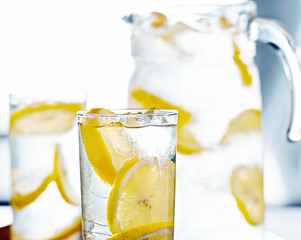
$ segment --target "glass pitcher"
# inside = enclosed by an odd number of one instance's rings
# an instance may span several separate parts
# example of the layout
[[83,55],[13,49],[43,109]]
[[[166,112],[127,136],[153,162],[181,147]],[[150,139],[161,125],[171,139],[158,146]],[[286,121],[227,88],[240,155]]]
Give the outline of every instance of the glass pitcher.
[[256,17],[256,4],[250,0],[231,4],[212,4],[182,5],[141,8],[133,12],[124,19],[133,25],[131,40],[133,57],[135,61],[135,68],[129,87],[129,106],[147,108],[174,109],[178,110],[178,144],[175,223],[175,239],[207,239],[240,239],[248,240],[263,239],[265,205],[263,193],[263,145],[261,129],[261,111],[262,107],[259,74],[254,59],[256,52],[256,42],[270,45],[277,51],[282,61],[291,91],[292,113],[287,137],[292,142],[300,140],[301,110],[301,81],[300,68],[296,58],[294,43],[286,31],[274,22]]

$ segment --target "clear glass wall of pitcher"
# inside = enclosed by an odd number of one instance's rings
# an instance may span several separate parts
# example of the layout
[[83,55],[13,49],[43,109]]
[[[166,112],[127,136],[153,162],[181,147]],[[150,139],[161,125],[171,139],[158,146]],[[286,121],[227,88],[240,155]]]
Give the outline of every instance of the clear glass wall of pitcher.
[[[279,54],[284,65],[292,93],[292,107],[299,107],[300,88],[293,90],[301,82],[299,65],[296,60],[293,43],[285,31],[273,22],[263,19],[256,18],[256,6],[254,2],[249,1],[236,4],[178,6],[158,7],[139,10],[124,18],[133,25],[132,40],[132,55],[136,63],[129,90],[129,106],[134,107],[176,109],[179,115],[178,126],[178,145],[175,226],[175,239],[204,239],[256,240],[263,237],[265,207],[263,189],[263,143],[261,129],[261,99],[259,74],[253,58],[256,53],[256,42],[262,42],[271,45]],[[288,137],[293,141],[299,140],[300,124],[300,109],[292,112]]]

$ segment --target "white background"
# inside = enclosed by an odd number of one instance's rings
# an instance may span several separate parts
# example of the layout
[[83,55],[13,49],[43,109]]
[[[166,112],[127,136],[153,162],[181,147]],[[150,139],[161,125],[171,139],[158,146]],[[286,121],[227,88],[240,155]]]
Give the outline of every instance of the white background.
[[133,67],[133,63],[130,54],[130,26],[121,20],[122,14],[126,13],[125,9],[116,1],[107,2],[98,1],[57,0],[45,1],[41,0],[37,1],[28,0],[24,1],[0,1],[0,127],[0,134],[6,133],[7,129],[8,106],[6,94],[17,89],[40,91],[43,87],[50,91],[65,90],[66,94],[76,88],[87,89],[88,97],[88,107],[94,106],[110,108],[119,108],[127,106],[127,91],[128,83]]

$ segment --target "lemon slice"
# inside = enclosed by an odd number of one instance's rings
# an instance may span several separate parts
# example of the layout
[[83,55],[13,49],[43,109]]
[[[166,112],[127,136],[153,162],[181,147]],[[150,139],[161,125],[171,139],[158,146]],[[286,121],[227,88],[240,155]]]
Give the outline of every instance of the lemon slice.
[[224,29],[228,29],[234,27],[225,17],[220,17],[219,20],[220,26]]
[[178,133],[177,151],[180,153],[188,155],[201,152],[204,150],[196,140],[192,134],[187,130],[183,128],[180,128],[179,127],[177,135]]
[[112,159],[98,130],[94,127],[84,125],[80,125],[80,130],[83,143],[87,157],[96,174],[98,175],[101,180],[110,185],[112,185],[115,178],[116,172],[112,162]]
[[164,14],[157,12],[152,12],[152,15],[153,19],[151,23],[151,26],[155,28],[158,28],[164,25],[167,20],[167,18]]
[[76,116],[77,111],[84,109],[84,104],[70,104],[58,102],[51,103],[45,102],[39,102],[14,111],[12,113],[10,119],[10,134],[51,134],[64,132],[69,130],[72,128],[74,120]]
[[173,221],[174,211],[175,166],[173,162],[167,159],[148,158],[144,157],[143,159],[136,157],[127,162],[120,170],[117,175],[108,199],[107,212],[107,219],[110,230],[113,234],[146,224],[162,221]]
[[227,131],[222,140],[222,143],[225,143],[230,135],[232,135],[238,133],[254,131],[260,131],[261,127],[261,114],[260,110],[252,109],[248,109],[241,113],[229,123]]
[[[116,172],[112,162],[112,159],[104,142],[96,126],[98,126],[98,121],[96,117],[95,118],[91,117],[91,118],[84,119],[82,124],[80,124],[80,130],[83,143],[88,159],[90,163],[94,169],[95,173],[99,176],[99,178],[110,185],[112,185],[115,178]],[[86,113],[95,114],[111,114],[110,110],[102,109],[92,109]]]
[[179,118],[178,123],[179,126],[182,126],[187,123],[191,120],[191,114],[182,108],[183,107],[173,105],[157,96],[146,91],[140,88],[135,88],[131,90],[130,94],[133,100],[141,105],[141,107],[146,108],[150,108],[154,107],[160,109],[173,109],[178,111]]
[[[22,176],[21,178],[14,169],[13,173],[13,192],[12,197],[10,203],[12,207],[16,210],[20,210],[35,201],[46,189],[50,182],[55,181],[57,185],[59,191],[64,200],[69,203],[75,205],[79,205],[80,202],[73,190],[67,178],[67,173],[61,157],[58,143],[55,147],[54,160],[54,168],[52,173],[43,179],[41,183],[38,186],[37,184],[41,178],[39,174],[31,173]],[[24,193],[25,190],[28,193]]]
[[101,108],[92,108],[86,113],[90,114],[101,115],[101,114],[114,115],[115,113],[107,109]]
[[133,101],[134,101],[140,105],[140,107],[146,108],[150,108],[155,107],[161,109],[173,109],[178,111],[178,138],[177,149],[179,153],[186,154],[191,154],[198,153],[202,151],[201,147],[191,132],[190,132],[184,127],[192,118],[191,114],[179,106],[172,105],[172,104],[162,99],[157,96],[139,88],[134,88],[136,89],[131,90],[130,94]]
[[250,86],[252,83],[252,77],[250,73],[249,74],[248,66],[241,60],[240,55],[240,51],[236,43],[233,40],[234,52],[233,59],[237,66],[241,74],[241,76],[243,84],[244,85]]
[[53,175],[59,191],[64,200],[69,203],[73,205],[79,205],[80,201],[74,192],[74,191],[68,180],[67,176],[67,172],[64,165],[60,151],[59,144],[56,144],[55,148],[54,165]]
[[265,209],[263,193],[263,176],[261,168],[257,166],[252,167],[239,167],[234,170],[231,177],[230,185],[232,193],[236,200],[239,209],[245,218],[247,222],[251,225],[258,225],[263,222]]
[[49,239],[49,240],[60,239],[67,239],[73,235],[77,233],[81,232],[82,228],[82,221],[80,216],[74,223],[74,224],[66,229],[65,229],[56,235],[50,238]]
[[167,222],[157,222],[143,225],[132,228],[128,230],[123,231],[107,239],[110,240],[122,240],[120,239],[127,240],[125,239],[132,240],[173,240],[173,223],[174,222],[171,221]]
[[133,158],[135,150],[133,144],[126,134],[129,134],[125,131],[125,127],[122,123],[118,122],[119,123],[111,123],[102,128],[99,129],[100,132],[106,146],[110,154],[114,168],[117,171],[123,166],[125,162]]
[[[36,200],[44,191],[52,180],[53,180],[53,178],[52,174],[49,175],[45,178],[39,183],[37,179],[40,179],[40,177],[35,175],[35,174],[30,173],[22,176],[16,176],[18,175],[16,171],[13,171],[13,186],[12,197],[10,201],[12,208],[16,210],[20,210],[27,206]],[[34,190],[28,190],[31,189],[34,188]]]
[[[84,118],[84,120],[80,127],[81,134],[86,153],[90,163],[101,180],[110,185],[112,185],[116,175],[116,172],[122,167],[125,162],[133,157],[133,149],[132,145],[126,135],[124,131],[125,127],[119,122],[114,122],[108,123],[108,121],[106,126],[99,127],[99,122],[96,117],[92,116],[88,118]],[[110,115],[115,114],[110,111],[105,109],[93,109],[87,112],[93,114],[106,114]],[[103,122],[101,125],[105,124]],[[96,126],[92,124],[97,124]]]

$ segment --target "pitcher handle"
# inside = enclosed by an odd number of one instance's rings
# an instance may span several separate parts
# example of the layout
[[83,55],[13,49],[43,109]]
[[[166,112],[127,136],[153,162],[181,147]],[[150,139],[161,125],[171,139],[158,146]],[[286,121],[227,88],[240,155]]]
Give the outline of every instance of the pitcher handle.
[[288,84],[290,92],[291,100],[291,110],[289,126],[287,132],[287,137],[288,141],[293,142],[298,142],[301,138],[301,69],[297,57],[296,51],[296,47],[293,39],[286,29],[282,27],[274,21],[269,20],[255,17],[250,20],[249,24],[248,33],[249,39],[258,43],[263,43],[268,45],[272,47],[277,52],[280,59],[282,63]]

